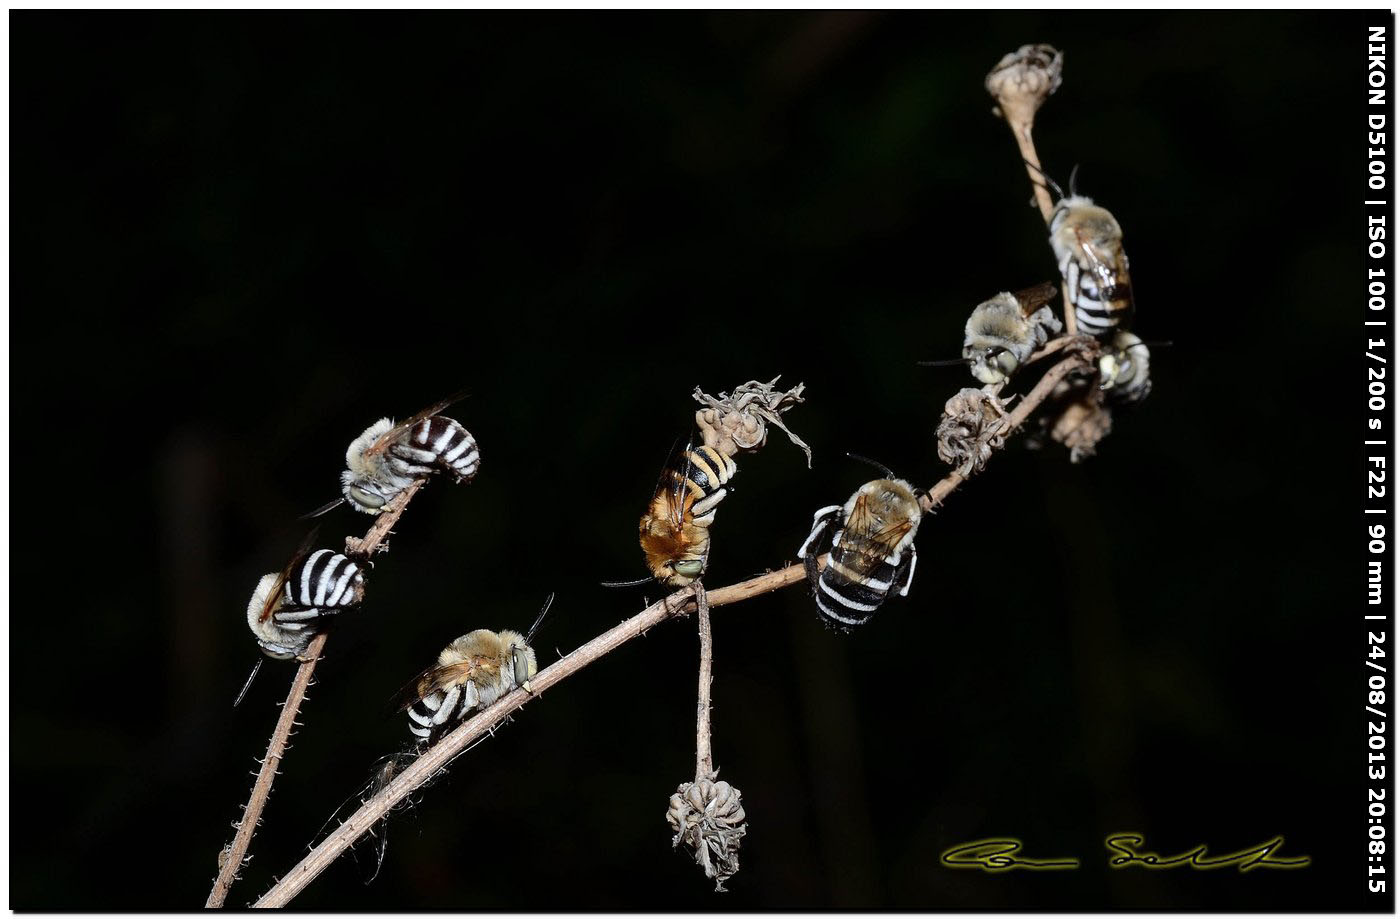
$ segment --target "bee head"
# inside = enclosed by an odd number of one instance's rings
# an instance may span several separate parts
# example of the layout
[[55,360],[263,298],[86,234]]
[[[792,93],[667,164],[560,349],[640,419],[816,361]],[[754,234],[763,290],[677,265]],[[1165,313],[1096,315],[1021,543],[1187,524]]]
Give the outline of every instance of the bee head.
[[387,499],[370,479],[356,476],[351,470],[344,470],[342,474],[342,491],[345,497],[356,509],[366,513],[378,514],[386,503]]
[[1020,367],[1017,356],[1007,349],[999,347],[990,347],[982,349],[964,348],[964,355],[971,360],[971,370],[974,377],[984,384],[994,384],[1004,382]]
[[537,663],[534,651],[519,638],[511,642],[509,650],[515,685],[524,687],[528,689],[529,681],[537,672]]
[[698,577],[702,574],[704,566],[703,560],[693,559],[691,560],[684,560],[676,562],[671,566],[674,572],[671,578],[682,578],[686,579],[680,586]]

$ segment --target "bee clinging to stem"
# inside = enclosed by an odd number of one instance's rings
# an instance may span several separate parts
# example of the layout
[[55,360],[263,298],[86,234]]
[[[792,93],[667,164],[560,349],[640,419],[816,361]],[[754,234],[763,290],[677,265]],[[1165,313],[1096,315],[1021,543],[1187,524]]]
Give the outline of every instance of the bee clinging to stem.
[[640,522],[640,540],[648,568],[655,579],[671,586],[683,587],[700,578],[707,564],[710,542],[709,529],[714,520],[717,507],[728,493],[727,485],[737,470],[734,460],[709,446],[688,444],[676,461],[666,467],[654,496]]
[[1151,392],[1151,381],[1149,373],[1150,353],[1147,344],[1131,332],[1121,329],[1114,332],[1099,356],[1099,386],[1111,402],[1124,403],[1135,403],[1145,398]]
[[604,582],[609,586],[628,586],[655,580],[678,588],[697,582],[707,567],[710,545],[710,530],[718,506],[731,491],[730,481],[738,470],[734,457],[740,451],[756,451],[766,442],[769,423],[779,427],[811,458],[810,449],[781,421],[781,414],[802,401],[803,383],[787,391],[776,390],[777,377],[765,384],[752,380],[717,398],[696,389],[692,396],[705,407],[694,415],[703,443],[690,442],[667,464],[639,525],[640,543],[651,578],[633,582]]
[[1089,198],[1075,193],[1074,181],[1077,168],[1071,175],[1071,194],[1067,197],[1044,172],[1040,173],[1060,197],[1049,219],[1050,240],[1080,332],[1100,338],[1117,327],[1126,329],[1131,325],[1135,308],[1127,257],[1123,247],[1123,231],[1113,214]]
[[[797,553],[806,565],[809,583],[822,621],[841,632],[868,622],[892,592],[907,596],[917,560],[913,543],[922,515],[915,487],[882,467],[887,476],[863,484],[845,504],[825,507],[815,513],[812,531]],[[827,566],[818,573],[817,560],[825,545],[831,547]]]
[[466,395],[459,393],[430,406],[397,425],[388,417],[379,419],[351,442],[346,454],[346,468],[341,475],[343,497],[306,516],[318,516],[347,501],[356,509],[369,514],[378,514],[394,498],[415,481],[435,473],[444,473],[458,483],[470,481],[480,468],[480,454],[476,439],[458,422],[439,413]]
[[363,574],[356,563],[344,555],[329,549],[309,550],[316,536],[314,530],[282,571],[266,574],[261,578],[247,606],[247,621],[259,645],[267,656],[280,659],[299,657],[327,619],[342,610],[360,605],[363,599],[365,586]]
[[1048,304],[1058,295],[1057,285],[1047,282],[1015,293],[1003,292],[978,305],[967,320],[962,358],[970,364],[972,375],[983,384],[1005,383],[1053,334],[1058,334],[1064,328]]
[[407,710],[411,721],[410,730],[419,740],[420,746],[428,746],[435,742],[458,721],[494,702],[517,687],[530,691],[529,681],[537,672],[536,654],[529,644],[555,598],[552,593],[546,600],[535,622],[525,634],[510,630],[495,631],[479,629],[459,637],[443,649],[434,665],[426,669],[404,688],[399,695],[399,710]]

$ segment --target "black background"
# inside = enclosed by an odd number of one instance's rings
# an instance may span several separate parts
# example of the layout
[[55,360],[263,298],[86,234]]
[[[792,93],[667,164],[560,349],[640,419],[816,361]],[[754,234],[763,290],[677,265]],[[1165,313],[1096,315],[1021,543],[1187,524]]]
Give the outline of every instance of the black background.
[[[670,843],[666,798],[693,769],[696,640],[689,624],[668,623],[538,699],[394,820],[384,870],[370,887],[345,857],[295,901],[301,908],[1361,908],[1365,883],[1357,519],[1363,95],[1363,15],[1090,14],[13,14],[12,19],[12,363],[11,879],[13,908],[193,908],[202,905],[293,668],[271,661],[240,709],[229,704],[257,655],[242,613],[257,576],[280,566],[305,532],[297,516],[334,497],[346,443],[379,415],[404,416],[457,387],[473,394],[453,412],[482,442],[484,467],[470,487],[434,483],[411,507],[372,576],[366,607],[336,629],[232,904],[246,904],[295,863],[335,807],[408,732],[387,699],[458,633],[527,625],[548,590],[559,599],[536,644],[545,663],[641,608],[643,590],[607,591],[596,582],[642,575],[634,527],[669,446],[690,428],[692,387],[721,391],[754,377],[807,382],[809,401],[787,417],[817,453],[812,470],[780,435],[748,458],[717,522],[708,583],[719,586],[791,561],[816,507],[841,501],[871,473],[842,452],[869,454],[925,485],[943,475],[931,431],[965,372],[915,364],[957,354],[966,313],[989,294],[1050,279],[1055,270],[1012,138],[981,85],[990,65],[1023,42],[1047,41],[1066,51],[1065,80],[1036,127],[1045,168],[1111,207],[1126,229],[1143,337],[1176,342],[1154,356],[1155,390],[1086,463],[1072,467],[1061,450],[1008,449],[924,523],[913,595],[849,638],[824,631],[799,588],[716,611],[715,746],[723,777],[742,787],[751,824],[740,873],[722,897]],[[1240,849],[1284,833],[1284,854],[1313,856],[1303,871],[1109,871],[1103,837],[1141,830],[1158,852]],[[1081,857],[1080,871],[996,876],[941,867],[943,849],[984,836],[1020,836],[1033,857]],[[343,508],[323,519],[323,544],[363,530],[370,519]]]

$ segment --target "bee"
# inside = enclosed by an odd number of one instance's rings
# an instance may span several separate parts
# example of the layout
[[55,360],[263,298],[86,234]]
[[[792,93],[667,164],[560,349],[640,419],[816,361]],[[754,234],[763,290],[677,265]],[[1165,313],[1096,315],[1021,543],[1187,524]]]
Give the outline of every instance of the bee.
[[260,580],[247,606],[247,623],[266,656],[287,660],[301,655],[326,619],[344,609],[359,606],[363,599],[365,586],[363,574],[357,564],[346,556],[326,548],[308,553],[310,538],[282,571],[266,574]]
[[1073,194],[1073,175],[1070,196],[1060,198],[1051,216],[1049,241],[1053,250],[1081,331],[1085,334],[1101,337],[1114,328],[1130,326],[1134,313],[1134,303],[1127,257],[1124,251],[1122,229],[1112,214],[1086,197]]
[[966,323],[963,359],[970,364],[973,376],[984,384],[1004,383],[1026,361],[1036,349],[1045,344],[1051,332],[1058,333],[1063,327],[1047,306],[1058,293],[1056,284],[1046,282],[1016,293],[1002,292],[977,306]]
[[693,447],[688,445],[664,471],[655,493],[639,524],[640,542],[648,568],[655,579],[671,586],[683,587],[700,578],[707,564],[710,543],[709,528],[714,520],[717,507],[729,492],[727,485],[738,470],[733,459],[708,446]]
[[1099,359],[1100,387],[1111,402],[1134,403],[1146,398],[1151,389],[1149,370],[1150,353],[1146,344],[1134,334],[1120,329],[1115,332]]
[[[822,621],[841,632],[868,622],[893,590],[901,596],[907,596],[917,560],[913,542],[922,514],[914,486],[886,471],[889,477],[870,481],[860,487],[844,505],[833,505],[816,511],[812,531],[798,552],[806,567],[809,581]],[[824,537],[834,524],[835,528],[829,539],[830,555],[827,566],[818,573],[816,558],[822,551]]]
[[[341,473],[343,498],[363,513],[378,514],[386,504],[416,480],[437,472],[445,472],[458,483],[471,480],[479,470],[480,459],[477,441],[460,423],[438,413],[462,397],[458,395],[435,404],[397,425],[389,418],[380,418],[351,443],[346,454],[347,469]],[[342,502],[337,501],[317,512],[321,513]]]
[[494,702],[517,687],[530,691],[529,681],[538,673],[536,655],[529,643],[554,600],[552,593],[526,635],[511,630],[493,631],[481,628],[457,638],[440,653],[435,664],[421,673],[399,695],[399,709],[408,711],[411,732],[423,747],[433,744],[458,721]]

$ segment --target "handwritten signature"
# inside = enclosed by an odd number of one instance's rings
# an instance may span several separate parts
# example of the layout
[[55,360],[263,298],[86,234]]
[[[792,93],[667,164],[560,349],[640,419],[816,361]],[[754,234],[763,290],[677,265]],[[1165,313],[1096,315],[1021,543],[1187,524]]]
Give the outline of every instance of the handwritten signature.
[[[1202,844],[1179,854],[1165,857],[1155,852],[1139,850],[1145,843],[1144,835],[1134,833],[1119,833],[1105,838],[1105,846],[1113,855],[1107,863],[1111,868],[1120,869],[1132,866],[1160,870],[1189,866],[1195,870],[1210,870],[1235,865],[1242,874],[1257,868],[1295,869],[1307,866],[1311,861],[1309,856],[1280,857],[1275,855],[1285,843],[1282,835],[1250,848],[1210,857],[1206,844]],[[1012,838],[986,838],[954,847],[943,852],[940,859],[943,864],[955,868],[973,868],[993,873],[1015,869],[1036,870],[1056,870],[1077,869],[1081,864],[1077,858],[1038,859],[1017,856],[1024,844],[1019,840]]]

